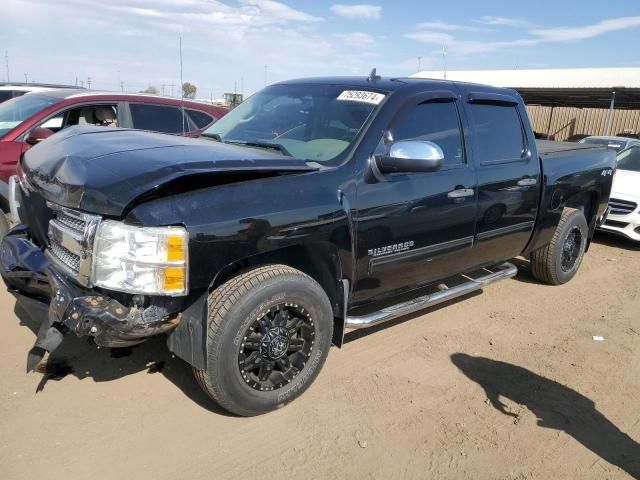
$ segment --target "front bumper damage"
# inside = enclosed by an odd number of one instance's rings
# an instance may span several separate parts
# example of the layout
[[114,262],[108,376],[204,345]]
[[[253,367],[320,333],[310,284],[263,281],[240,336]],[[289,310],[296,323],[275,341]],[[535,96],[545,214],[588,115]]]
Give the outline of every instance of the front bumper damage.
[[148,337],[171,331],[180,323],[182,302],[179,298],[126,296],[126,300],[113,298],[105,293],[80,287],[52,267],[40,248],[29,240],[25,226],[18,226],[2,239],[0,246],[0,273],[11,293],[30,297],[48,305],[48,315],[42,321],[34,346],[29,353],[27,361],[27,371],[34,370],[48,352],[54,351],[61,343],[65,334],[72,332],[79,336],[91,336],[97,345],[111,347],[123,347],[140,343]]

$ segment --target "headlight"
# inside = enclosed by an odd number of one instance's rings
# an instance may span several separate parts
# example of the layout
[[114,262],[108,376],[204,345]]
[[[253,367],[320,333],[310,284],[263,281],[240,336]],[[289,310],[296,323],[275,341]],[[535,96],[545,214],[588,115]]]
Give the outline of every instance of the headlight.
[[186,230],[181,227],[145,227],[129,226],[117,221],[105,220],[99,225],[94,246],[93,277],[92,281],[94,285],[117,291],[141,294],[178,296],[187,294],[187,248],[188,238]]

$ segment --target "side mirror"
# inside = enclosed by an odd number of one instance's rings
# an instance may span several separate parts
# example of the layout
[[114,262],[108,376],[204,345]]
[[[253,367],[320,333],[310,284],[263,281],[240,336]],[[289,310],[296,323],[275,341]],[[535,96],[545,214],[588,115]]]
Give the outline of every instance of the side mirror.
[[55,134],[52,130],[46,128],[38,127],[30,131],[30,132],[25,139],[25,142],[31,145],[35,145]]
[[442,166],[444,159],[444,154],[441,148],[437,144],[427,141],[407,140],[405,141],[399,141],[391,145],[388,155],[376,156],[376,163],[379,170],[384,173],[395,172],[417,173],[420,172],[431,172],[439,170]]

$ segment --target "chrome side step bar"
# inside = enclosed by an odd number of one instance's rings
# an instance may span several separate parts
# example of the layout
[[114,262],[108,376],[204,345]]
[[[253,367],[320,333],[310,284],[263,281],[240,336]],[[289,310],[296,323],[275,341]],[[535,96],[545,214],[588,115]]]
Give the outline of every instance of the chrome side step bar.
[[468,277],[469,281],[460,285],[448,288],[395,305],[391,306],[370,314],[363,316],[347,316],[345,324],[345,328],[358,329],[370,327],[447,301],[464,295],[483,288],[492,283],[502,280],[514,277],[517,273],[517,267],[510,263],[506,262],[496,267],[497,271],[475,279]]

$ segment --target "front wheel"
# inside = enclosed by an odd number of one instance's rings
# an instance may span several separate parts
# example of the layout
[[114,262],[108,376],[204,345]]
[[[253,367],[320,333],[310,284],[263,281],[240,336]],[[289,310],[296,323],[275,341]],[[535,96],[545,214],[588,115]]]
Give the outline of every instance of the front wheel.
[[329,300],[320,285],[306,274],[284,265],[270,265],[249,270],[229,280],[210,294],[207,336],[207,358],[205,370],[194,369],[194,375],[205,392],[227,411],[243,416],[253,416],[279,408],[302,394],[316,378],[325,361],[331,343],[333,324],[333,314]]
[[557,285],[564,284],[573,278],[577,272],[584,256],[588,237],[588,224],[582,211],[571,208],[565,208],[550,244],[543,248],[533,252],[530,257],[532,274],[537,279],[546,283]]

